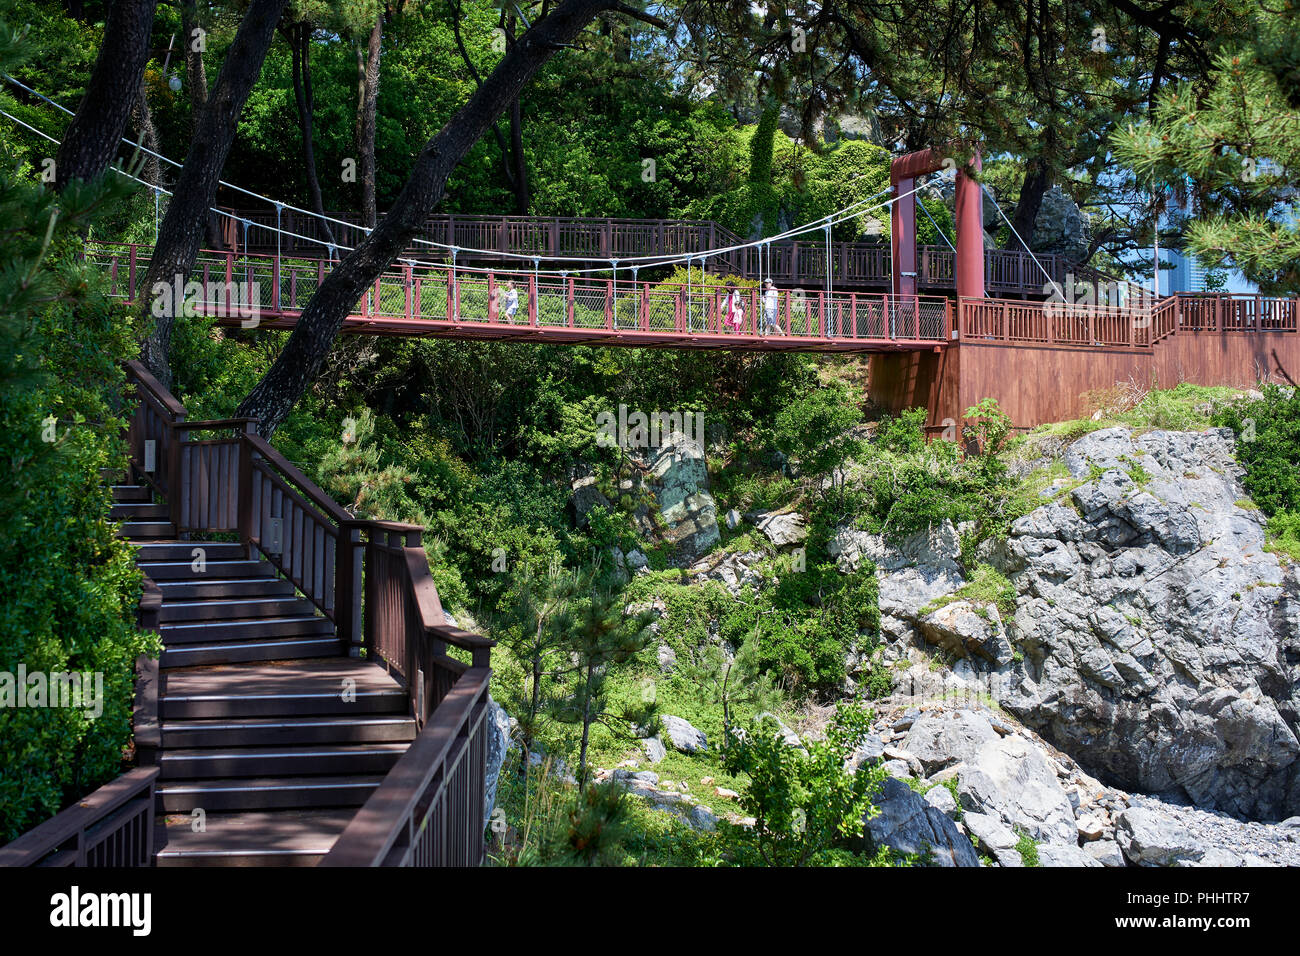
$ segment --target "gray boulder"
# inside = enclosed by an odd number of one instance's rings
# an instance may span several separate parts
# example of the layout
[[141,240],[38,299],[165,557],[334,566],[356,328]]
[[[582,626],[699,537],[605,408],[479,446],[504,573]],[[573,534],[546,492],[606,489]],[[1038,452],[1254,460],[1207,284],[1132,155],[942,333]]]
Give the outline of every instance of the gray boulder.
[[1079,484],[1071,493],[1074,509],[1053,502],[1017,521],[999,559],[1019,593],[1017,611],[1007,630],[1026,660],[1006,667],[994,690],[999,703],[1103,780],[1128,790],[1176,795],[1196,805],[1258,819],[1277,819],[1300,811],[1300,568],[1283,566],[1267,551],[1260,512],[1237,505],[1244,496],[1231,431],[1134,433],[1128,428],[1106,428],[1081,438],[1065,450],[1065,464]]
[[1141,866],[1165,866],[1188,865],[1200,860],[1207,850],[1177,820],[1157,810],[1146,807],[1131,807],[1120,813],[1116,822],[1116,839],[1125,857],[1131,862]]
[[656,764],[662,761],[666,755],[666,749],[660,736],[657,735],[653,737],[646,738],[641,741],[642,748],[647,758],[652,764]]
[[499,779],[509,745],[510,719],[506,711],[489,696],[485,727],[487,747],[484,800],[484,827],[487,827],[494,807]]
[[586,476],[574,480],[571,486],[571,498],[570,505],[572,509],[575,525],[580,528],[585,526],[588,522],[590,512],[598,507],[609,510],[611,506],[609,501],[597,486],[595,476]]
[[804,518],[796,512],[759,512],[752,515],[755,526],[778,548],[794,545],[806,539],[808,532]]
[[891,777],[885,779],[876,801],[879,813],[866,819],[865,825],[872,848],[888,847],[904,854],[930,854],[934,864],[943,867],[968,867],[981,865],[970,842],[944,813],[928,804],[905,783]]
[[990,723],[983,715],[971,710],[927,712],[911,725],[902,743],[902,749],[914,756],[920,763],[926,776],[930,776],[943,769],[963,762],[974,756],[982,745],[1000,739]]
[[965,812],[963,816],[962,823],[987,854],[992,856],[1001,867],[1023,867],[1025,863],[1017,847],[1021,838],[998,816],[974,812]]
[[1058,843],[1048,843],[1037,846],[1038,864],[1042,867],[1099,867],[1103,865],[1100,861],[1074,844]]
[[1105,867],[1125,867],[1126,861],[1123,852],[1117,842],[1113,840],[1101,840],[1084,844],[1083,851]]
[[960,655],[974,655],[997,666],[1003,666],[1013,661],[1014,651],[1008,639],[997,607],[992,605],[978,605],[966,599],[948,603],[919,619],[918,626],[928,642]]
[[1077,830],[1072,806],[1053,769],[1041,751],[1019,735],[996,738],[981,745],[965,763],[958,776],[958,796],[964,809],[997,817],[1009,827],[1025,831],[1036,840],[1045,843],[1077,844]]
[[685,753],[693,753],[708,749],[706,736],[683,718],[669,715],[661,718],[663,729],[676,750]]

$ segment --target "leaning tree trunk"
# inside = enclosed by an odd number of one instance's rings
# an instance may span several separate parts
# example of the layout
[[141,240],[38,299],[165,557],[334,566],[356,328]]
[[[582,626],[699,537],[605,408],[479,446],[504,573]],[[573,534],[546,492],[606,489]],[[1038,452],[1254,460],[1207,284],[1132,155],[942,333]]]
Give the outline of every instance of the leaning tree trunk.
[[[531,201],[527,165],[523,144],[521,99],[517,96],[510,105],[509,115],[510,123],[510,139],[512,167],[510,177],[515,197],[515,211],[517,215],[529,215]],[[515,18],[512,13],[506,19],[506,35],[507,49],[515,43]]]
[[182,6],[182,29],[187,77],[191,106],[191,134],[196,128],[208,97],[206,71],[203,58],[204,49],[206,45],[205,34],[198,23],[196,0],[186,0]]
[[[289,0],[252,0],[237,32],[196,129],[189,150],[162,223],[143,287],[146,295],[139,297],[147,316],[150,312],[150,291],[159,283],[185,282],[193,268],[221,175],[235,135],[239,114],[258,76],[277,24]],[[154,315],[155,328],[144,344],[143,357],[147,367],[166,387],[171,385],[169,349],[174,315]]]
[[364,56],[358,50],[358,92],[357,147],[359,152],[360,180],[362,192],[361,210],[362,221],[365,226],[373,228],[377,220],[375,140],[376,134],[377,100],[379,83],[383,25],[383,15],[381,11],[369,35]]
[[139,97],[144,68],[149,56],[149,45],[157,0],[116,0],[109,11],[102,45],[84,95],[65,134],[57,155],[55,185],[59,191],[75,180],[90,180],[103,173],[117,154],[127,123]]
[[528,30],[438,134],[420,152],[410,176],[389,213],[358,247],[331,271],[304,310],[286,344],[270,370],[244,400],[237,414],[259,419],[264,434],[272,434],[320,371],[346,318],[363,293],[408,244],[443,197],[448,176],[477,140],[562,44],[572,41],[599,12],[617,6],[617,0],[566,0]]

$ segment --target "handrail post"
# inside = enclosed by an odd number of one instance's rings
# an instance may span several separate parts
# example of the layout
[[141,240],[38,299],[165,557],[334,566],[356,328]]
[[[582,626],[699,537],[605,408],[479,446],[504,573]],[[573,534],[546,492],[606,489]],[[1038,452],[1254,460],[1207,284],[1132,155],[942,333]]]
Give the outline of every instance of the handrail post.
[[168,439],[167,459],[165,483],[169,514],[169,519],[178,535],[182,532],[181,513],[182,498],[185,492],[185,483],[182,476],[182,459],[181,444],[189,433],[173,427],[185,420],[185,414],[177,414],[174,424],[162,419],[164,433]]
[[361,616],[361,598],[368,581],[363,581],[363,558],[360,538],[362,522],[340,522],[335,552],[334,608],[336,631],[344,652],[353,657],[373,657],[372,615],[368,607],[365,622]]
[[256,435],[257,425],[253,422],[247,422],[239,427],[237,498],[237,522],[238,534],[250,557],[252,557],[251,543],[255,536],[260,539],[260,530],[254,527],[252,484],[252,467],[254,452],[248,439],[249,435]]
[[133,302],[136,301],[136,283],[137,273],[138,245],[133,243],[130,247],[129,266],[129,283],[130,293],[129,300]]

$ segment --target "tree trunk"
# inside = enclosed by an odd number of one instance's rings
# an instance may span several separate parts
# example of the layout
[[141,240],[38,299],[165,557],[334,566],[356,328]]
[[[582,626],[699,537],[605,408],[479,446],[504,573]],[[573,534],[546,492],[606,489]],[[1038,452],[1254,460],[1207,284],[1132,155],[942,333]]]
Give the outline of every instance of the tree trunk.
[[[1027,163],[1016,209],[1011,221],[1016,232],[1032,249],[1034,225],[1044,196],[1051,183],[1051,168],[1042,157],[1032,157]],[[1020,242],[1014,235],[1009,235],[1003,248],[1012,249],[1022,249]]]
[[62,189],[75,180],[90,180],[103,173],[116,156],[129,118],[138,101],[144,67],[148,59],[151,33],[157,0],[116,0],[109,11],[102,45],[84,95],[59,147],[56,165],[56,189]]
[[358,47],[358,86],[357,147],[359,152],[360,182],[362,191],[361,216],[364,225],[373,228],[377,221],[375,149],[377,102],[384,17],[381,11],[370,33],[364,55]]
[[[515,194],[515,211],[517,215],[528,215],[531,203],[527,164],[523,144],[521,99],[517,96],[510,105],[510,135],[512,170],[509,178]],[[507,50],[515,44],[515,17],[511,15],[506,18],[506,34]]]
[[206,104],[208,94],[206,72],[203,57],[203,51],[195,48],[197,40],[196,31],[201,29],[198,23],[196,0],[187,0],[182,6],[182,28],[187,78],[191,104],[191,133],[197,127],[200,115]]
[[[324,218],[325,212],[314,152],[314,98],[312,88],[310,54],[312,24],[301,23],[290,27],[289,35],[292,57],[292,68],[295,98],[302,141],[305,175],[313,210]],[[322,217],[319,221],[328,242],[336,244],[335,237],[328,221]]]
[[[143,287],[146,295],[138,297],[148,315],[150,292],[158,282],[173,283],[178,274],[183,284],[192,270],[224,165],[235,136],[239,114],[257,78],[287,0],[252,0],[228,51],[211,96],[196,127],[188,153],[164,218]],[[169,344],[174,317],[169,315],[156,316],[154,331],[145,342],[143,353],[144,362],[164,386],[170,386]]]
[[550,15],[534,24],[446,125],[419,153],[410,177],[384,220],[329,275],[305,308],[277,361],[239,407],[238,415],[258,418],[266,435],[276,429],[319,372],[344,321],[365,290],[402,251],[442,199],[449,174],[491,124],[562,44],[572,41],[599,12],[614,5],[617,0],[564,0]]
[[147,181],[156,186],[164,186],[158,155],[160,151],[157,133],[152,117],[147,98],[147,86],[142,76],[135,106],[132,111],[132,119],[136,129],[139,143],[150,152],[144,154],[144,165],[143,170]]

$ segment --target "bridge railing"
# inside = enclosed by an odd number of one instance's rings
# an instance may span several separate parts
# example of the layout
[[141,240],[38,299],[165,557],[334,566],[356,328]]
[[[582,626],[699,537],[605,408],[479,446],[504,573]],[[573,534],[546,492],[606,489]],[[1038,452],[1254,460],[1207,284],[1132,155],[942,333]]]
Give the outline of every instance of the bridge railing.
[[[630,270],[617,277],[561,276],[481,268],[400,264],[381,275],[363,294],[354,313],[361,319],[521,325],[540,328],[603,329],[616,333],[671,333],[688,336],[758,337],[777,334],[807,339],[945,341],[952,326],[950,300],[940,296],[895,296],[889,293],[777,289],[775,315],[759,289],[740,289],[743,319],[737,327],[726,323],[725,288],[714,279],[702,284],[638,283]],[[187,302],[169,302],[167,307],[195,306],[199,312],[252,326],[266,316],[274,318],[301,313],[321,283],[330,263],[274,256],[205,251],[198,258]],[[87,255],[111,276],[113,293],[133,301],[146,291],[139,288],[148,269],[149,251],[136,246],[93,244]],[[230,460],[214,449],[207,453],[218,466]]]
[[[825,243],[815,234],[756,247],[730,248],[746,244],[742,238],[713,221],[577,217],[492,216],[443,214],[429,217],[419,235],[425,242],[457,247],[461,264],[508,264],[504,256],[568,257],[573,265],[609,262],[614,257],[708,255],[710,268],[751,277],[769,276],[782,283],[823,284],[829,272],[835,283],[848,286],[887,288],[892,278],[890,247],[885,241],[832,241],[829,257]],[[213,234],[221,240],[219,251],[330,259],[330,240],[319,218],[283,209],[230,209],[215,218]],[[1045,283],[1060,282],[1070,265],[1061,257],[1050,253],[1032,257],[1019,250],[987,250],[985,284],[993,293],[1042,294]],[[955,282],[954,252],[946,246],[918,246],[918,288],[954,288]],[[355,247],[365,234],[355,213],[329,213],[336,222],[329,225],[335,249]],[[450,259],[447,250],[414,241],[406,250],[407,256],[428,262]]]

